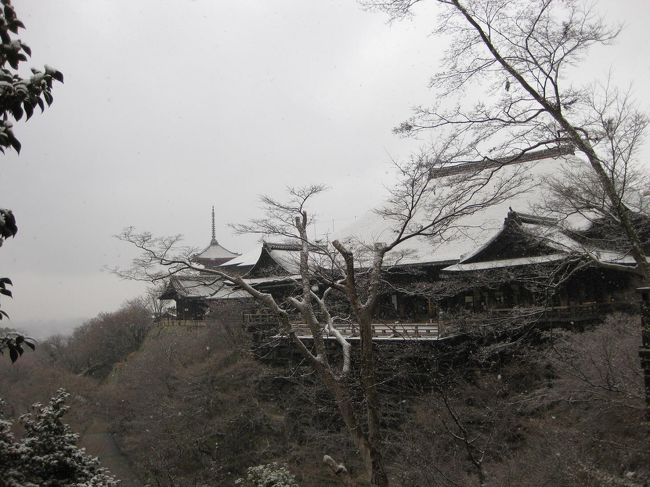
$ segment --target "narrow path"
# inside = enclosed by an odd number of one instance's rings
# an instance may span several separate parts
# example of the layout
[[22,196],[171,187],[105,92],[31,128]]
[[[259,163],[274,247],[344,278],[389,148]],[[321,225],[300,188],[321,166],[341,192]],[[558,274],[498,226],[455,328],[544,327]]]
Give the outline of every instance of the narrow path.
[[79,446],[86,448],[88,453],[99,458],[101,465],[109,470],[120,482],[120,487],[140,487],[143,485],[131,467],[126,456],[122,453],[108,429],[108,424],[104,421],[99,419],[95,419],[80,437]]

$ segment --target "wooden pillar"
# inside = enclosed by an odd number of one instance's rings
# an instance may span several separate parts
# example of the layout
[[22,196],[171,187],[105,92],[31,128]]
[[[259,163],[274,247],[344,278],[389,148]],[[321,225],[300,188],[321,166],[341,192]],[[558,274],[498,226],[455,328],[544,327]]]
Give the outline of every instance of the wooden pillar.
[[642,344],[639,353],[641,364],[643,370],[646,400],[646,420],[650,422],[650,287],[637,288],[641,298],[641,310],[642,332]]

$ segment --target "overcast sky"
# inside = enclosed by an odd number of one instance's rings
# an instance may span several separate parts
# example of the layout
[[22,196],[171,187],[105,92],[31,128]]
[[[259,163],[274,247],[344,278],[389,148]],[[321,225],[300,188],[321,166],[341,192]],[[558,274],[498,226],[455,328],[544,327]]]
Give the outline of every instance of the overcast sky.
[[[24,148],[19,156],[9,153],[0,164],[1,206],[15,210],[20,233],[0,249],[1,274],[13,279],[15,299],[1,301],[15,325],[27,327],[35,336],[71,326],[102,311],[110,311],[141,292],[142,285],[125,282],[101,270],[104,266],[125,265],[134,253],[112,236],[128,225],[160,235],[184,233],[187,244],[202,248],[210,241],[210,206],[216,206],[217,239],[227,248],[241,253],[253,247],[256,238],[233,236],[226,224],[245,221],[258,214],[258,195],[268,193],[280,196],[285,186],[320,182],[332,188],[318,203],[321,229],[346,225],[382,199],[383,184],[389,184],[390,158],[404,158],[420,143],[397,138],[390,130],[409,115],[410,106],[429,103],[433,95],[426,87],[445,45],[430,34],[435,16],[426,1],[411,20],[388,24],[383,14],[363,12],[354,0],[239,0],[232,2],[209,0],[13,0],[26,29],[21,37],[33,50],[30,66],[53,65],[65,74],[65,85],[55,85],[53,107],[15,128]],[[612,48],[594,51],[579,74],[587,80],[605,76],[610,68],[617,84],[631,85],[641,108],[650,112],[650,64],[647,53],[650,42],[650,3],[646,0],[601,0],[599,7],[613,22],[625,22],[625,29]]]

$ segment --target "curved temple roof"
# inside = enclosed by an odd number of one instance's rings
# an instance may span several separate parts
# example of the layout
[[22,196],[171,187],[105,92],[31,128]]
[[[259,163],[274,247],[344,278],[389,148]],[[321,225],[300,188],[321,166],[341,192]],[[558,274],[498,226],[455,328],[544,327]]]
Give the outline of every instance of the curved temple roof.
[[[494,191],[494,186],[516,178],[521,180],[521,189],[512,191],[512,195],[493,204],[487,205],[456,219],[453,223],[441,236],[431,237],[420,236],[409,239],[398,246],[387,255],[387,263],[412,264],[432,264],[439,262],[460,261],[486,244],[501,231],[505,217],[512,208],[526,212],[536,205],[542,203],[545,198],[543,181],[556,174],[568,163],[577,161],[575,156],[550,151],[539,151],[536,158],[532,152],[524,159],[515,163],[504,164],[493,176],[493,180],[475,194],[476,201],[488,197],[490,191]],[[398,226],[397,222],[386,218],[374,211],[369,211],[350,226],[337,233],[337,239],[369,248],[376,242],[388,243],[394,240]],[[435,211],[441,210],[436,200],[440,195],[455,190],[454,186],[468,169],[464,167],[433,175],[436,190],[425,196],[431,200],[424,203],[409,225],[412,230],[427,223],[428,206]],[[484,171],[494,171],[493,164],[479,166],[478,172],[468,173],[468,177]]]

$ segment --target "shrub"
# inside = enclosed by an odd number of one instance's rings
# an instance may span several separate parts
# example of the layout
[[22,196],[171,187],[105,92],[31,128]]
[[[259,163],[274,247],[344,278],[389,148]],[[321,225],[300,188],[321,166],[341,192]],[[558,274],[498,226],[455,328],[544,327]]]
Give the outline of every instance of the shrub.
[[20,421],[26,433],[18,440],[11,432],[12,423],[0,416],[0,485],[11,487],[28,486],[36,485],[46,487],[50,486],[73,487],[91,486],[98,487],[115,487],[119,483],[101,467],[97,458],[87,455],[84,449],[78,448],[76,444],[78,437],[61,419],[68,409],[64,402],[70,395],[61,388],[47,405],[34,404],[31,412],[21,416]]
[[274,462],[269,464],[250,467],[247,470],[246,477],[235,480],[235,484],[242,487],[299,487],[295,478],[289,471],[287,466]]

